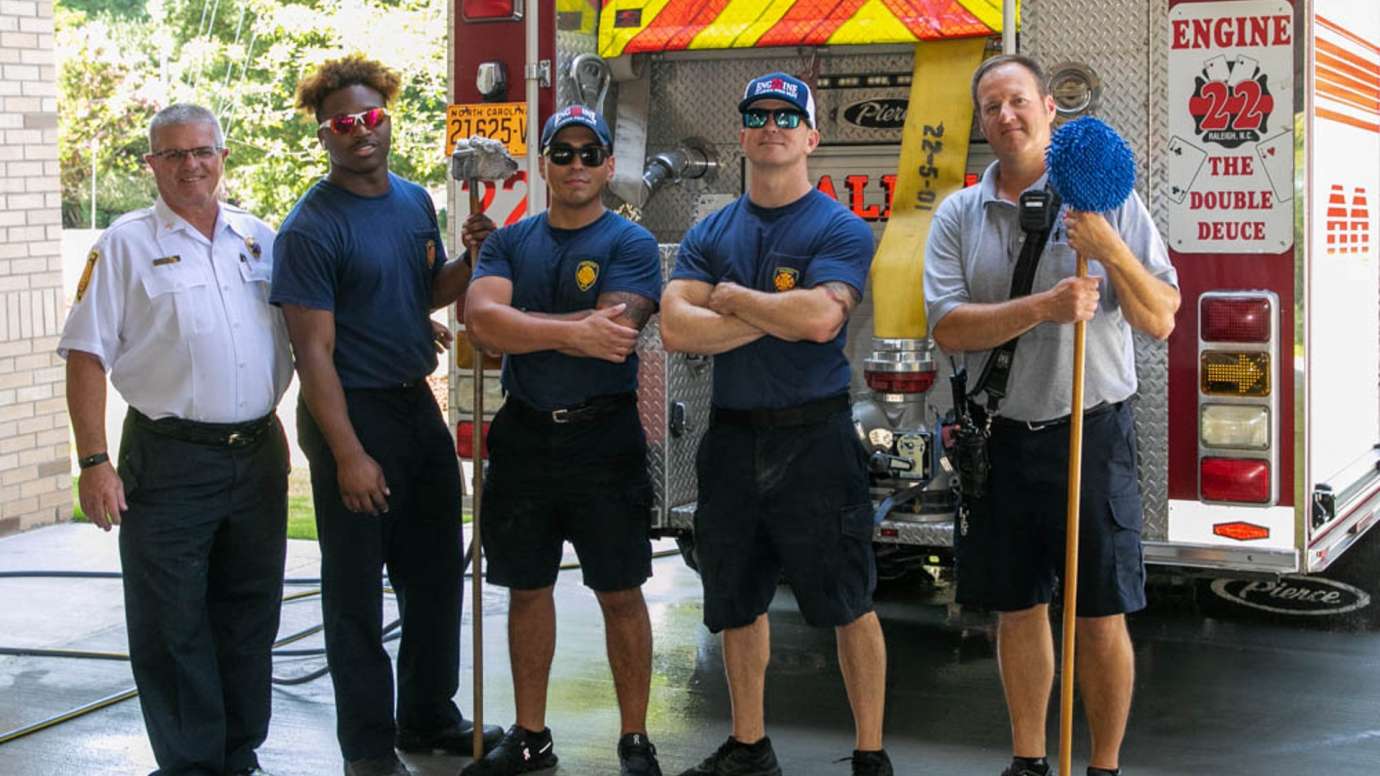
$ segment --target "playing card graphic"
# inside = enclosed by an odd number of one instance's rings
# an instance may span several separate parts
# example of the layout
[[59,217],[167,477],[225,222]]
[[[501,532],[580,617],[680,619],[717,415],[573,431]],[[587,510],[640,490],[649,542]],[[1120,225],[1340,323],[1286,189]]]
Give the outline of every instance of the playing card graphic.
[[1262,141],[1256,147],[1256,154],[1273,188],[1277,201],[1291,201],[1293,194],[1293,138],[1292,131],[1286,130]]
[[1209,59],[1205,62],[1203,70],[1207,75],[1209,81],[1226,81],[1231,75],[1231,70],[1226,57],[1222,55],[1218,55]]
[[1207,156],[1207,152],[1178,136],[1174,136],[1169,143],[1169,195],[1175,202],[1182,203],[1204,165]]
[[1243,55],[1238,55],[1233,59],[1230,76],[1227,80],[1228,85],[1234,86],[1244,81],[1252,79],[1258,74],[1259,64],[1256,59]]

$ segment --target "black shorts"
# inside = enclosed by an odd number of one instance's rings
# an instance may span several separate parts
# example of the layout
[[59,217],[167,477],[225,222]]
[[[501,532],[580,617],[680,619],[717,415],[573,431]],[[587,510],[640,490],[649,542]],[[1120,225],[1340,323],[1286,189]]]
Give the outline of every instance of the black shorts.
[[490,461],[481,503],[482,543],[487,559],[486,579],[492,584],[522,590],[536,590],[555,584],[566,540],[571,542],[579,557],[585,586],[602,593],[637,588],[651,575],[650,527],[653,494],[646,466],[646,443],[634,400],[597,418],[567,423],[555,423],[509,399],[492,422],[488,437]]
[[[1066,422],[1033,430],[1023,424],[997,421],[993,424],[990,448],[992,468],[986,496],[961,511],[955,533],[957,560],[957,599],[960,604],[999,611],[1016,611],[1052,601],[1064,570],[1069,426]],[[1145,607],[1145,574],[1141,539],[1142,513],[1138,484],[1133,410],[1128,401],[1104,410],[1095,409],[1084,419],[1077,614],[1094,617],[1133,612]]]
[[749,625],[768,609],[782,572],[792,586],[805,621],[815,626],[842,626],[871,611],[876,574],[872,545],[873,523],[865,453],[846,409],[822,421],[805,425],[773,428],[713,421],[700,443],[696,459],[699,499],[695,519],[695,541],[704,590],[704,621],[711,632]]

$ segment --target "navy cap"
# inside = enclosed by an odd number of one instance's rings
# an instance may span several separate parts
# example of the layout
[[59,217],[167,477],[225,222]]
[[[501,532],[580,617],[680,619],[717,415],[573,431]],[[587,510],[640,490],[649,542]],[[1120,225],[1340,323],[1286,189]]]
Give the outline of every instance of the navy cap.
[[793,105],[806,115],[808,124],[812,127],[816,126],[815,115],[815,103],[810,89],[807,84],[797,78],[782,72],[773,72],[756,78],[748,83],[738,107],[740,112],[746,111],[751,104],[759,100],[772,99],[784,101]]
[[541,135],[541,147],[544,151],[560,131],[571,126],[582,126],[591,129],[604,146],[611,148],[613,143],[611,132],[604,118],[590,108],[578,105],[571,105],[550,116],[545,123]]

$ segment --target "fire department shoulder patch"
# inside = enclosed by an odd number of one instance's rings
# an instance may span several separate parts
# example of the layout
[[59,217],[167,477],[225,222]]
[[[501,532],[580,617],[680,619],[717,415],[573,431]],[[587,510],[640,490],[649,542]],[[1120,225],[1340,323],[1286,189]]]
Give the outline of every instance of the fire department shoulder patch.
[[597,262],[590,260],[585,260],[578,263],[575,274],[575,279],[578,289],[583,292],[592,288],[597,281],[600,267]]
[[793,268],[785,267],[778,267],[775,271],[773,278],[773,286],[777,292],[783,292],[791,290],[796,287],[799,275],[799,271]]
[[100,256],[98,250],[92,249],[88,256],[86,264],[80,277],[76,292],[75,301],[79,303],[83,298],[90,281],[95,265]]
[[425,247],[426,253],[426,260],[428,269],[433,269],[436,259],[436,245],[434,240],[427,240]]

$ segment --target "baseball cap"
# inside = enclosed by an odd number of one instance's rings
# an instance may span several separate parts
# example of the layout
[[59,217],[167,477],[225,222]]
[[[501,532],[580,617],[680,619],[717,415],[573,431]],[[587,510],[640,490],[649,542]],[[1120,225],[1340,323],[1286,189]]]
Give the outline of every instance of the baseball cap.
[[782,72],[772,72],[754,79],[748,83],[738,107],[740,112],[746,111],[751,104],[757,101],[767,99],[776,99],[790,103],[806,115],[808,124],[812,127],[816,126],[815,115],[815,103],[810,89],[807,84],[797,78]]
[[571,126],[583,126],[591,129],[602,144],[611,148],[613,143],[610,130],[605,120],[595,110],[579,105],[571,105],[550,116],[545,123],[541,135],[541,147],[544,151],[560,131]]

